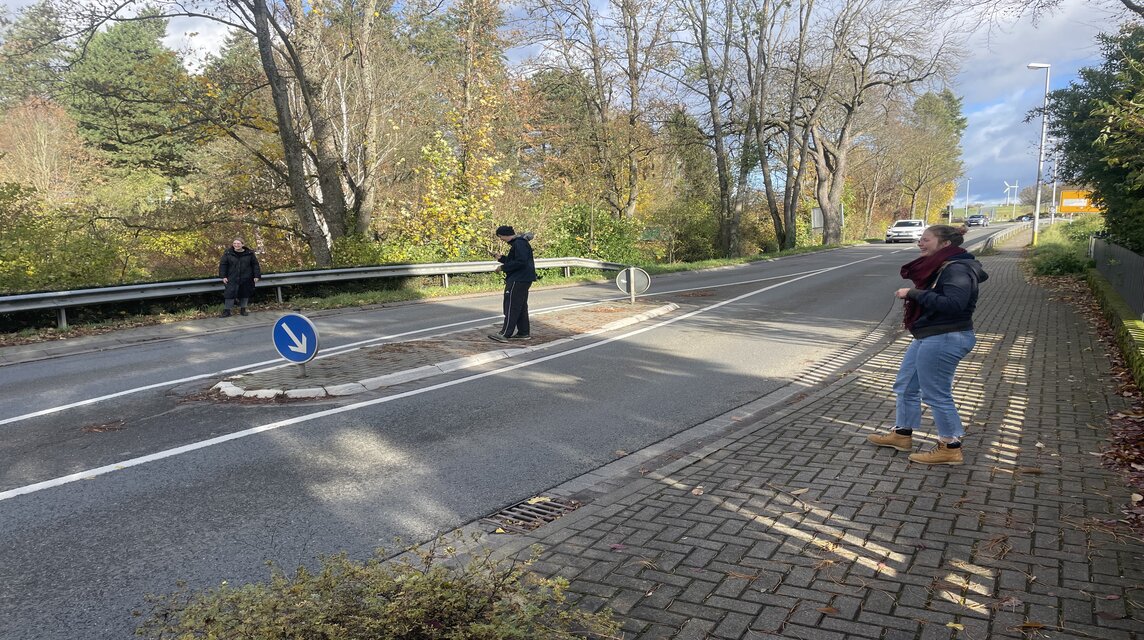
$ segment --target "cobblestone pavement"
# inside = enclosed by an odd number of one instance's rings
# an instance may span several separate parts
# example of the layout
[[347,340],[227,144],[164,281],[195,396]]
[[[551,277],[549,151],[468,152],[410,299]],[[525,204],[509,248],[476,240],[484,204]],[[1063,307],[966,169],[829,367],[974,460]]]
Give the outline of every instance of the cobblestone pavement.
[[544,547],[537,571],[569,578],[574,599],[588,609],[611,608],[624,624],[625,639],[832,639],[1144,638],[1144,544],[1111,525],[1130,495],[1122,479],[1099,464],[1106,413],[1128,406],[1113,390],[1105,350],[1080,314],[1025,280],[1018,263],[1026,233],[982,261],[992,277],[983,287],[977,318],[978,345],[962,365],[954,388],[967,426],[966,465],[929,467],[908,462],[906,454],[868,445],[864,438],[893,420],[892,380],[908,339],[902,337],[846,377],[789,406],[745,417],[742,410],[718,420],[751,424],[650,473],[635,470],[588,488],[555,487],[553,496],[580,497],[587,505],[524,536],[497,536],[500,554],[527,557],[530,544]]
[[430,338],[378,344],[320,357],[307,364],[304,378],[298,365],[286,364],[232,377],[215,386],[224,395],[268,399],[280,396],[300,398],[349,395],[468,367],[533,350],[545,349],[570,340],[640,322],[674,310],[677,305],[651,301],[638,301],[633,304],[628,302],[602,303],[570,307],[531,316],[532,340],[506,343],[493,342],[487,335],[500,328],[493,325],[462,330]]

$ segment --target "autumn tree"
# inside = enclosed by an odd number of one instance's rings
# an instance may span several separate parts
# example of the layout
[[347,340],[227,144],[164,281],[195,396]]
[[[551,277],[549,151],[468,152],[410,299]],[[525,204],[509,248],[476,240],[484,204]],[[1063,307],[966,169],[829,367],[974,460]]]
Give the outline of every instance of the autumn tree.
[[34,188],[46,203],[57,205],[78,200],[96,173],[97,165],[78,134],[76,125],[63,107],[42,98],[28,97],[24,102],[4,113],[0,120],[0,182],[10,182]]
[[909,91],[938,79],[953,68],[956,51],[954,35],[948,24],[950,6],[939,2],[904,4],[881,0],[845,0],[826,25],[825,36],[829,45],[816,66],[806,73],[814,98],[822,107],[807,124],[811,131],[811,155],[815,168],[815,195],[824,218],[823,243],[831,244],[841,243],[841,202],[849,168],[850,154],[856,142],[875,117],[874,107],[900,92]]
[[[272,107],[269,123],[283,151],[275,157],[261,156],[267,167],[281,176],[299,227],[318,266],[331,265],[333,245],[348,234],[367,231],[372,221],[378,188],[386,183],[378,174],[388,169],[408,178],[412,169],[399,166],[402,160],[388,136],[421,111],[418,100],[410,96],[410,87],[421,85],[424,73],[407,65],[409,49],[377,47],[396,36],[390,5],[375,1],[363,3],[335,0],[305,4],[291,0],[243,0],[186,4],[172,0],[154,0],[145,14],[140,12],[141,3],[92,0],[78,3],[53,0],[66,10],[73,32],[83,39],[97,38],[100,25],[122,22],[161,21],[175,16],[207,19],[248,34],[255,43],[262,79]],[[226,127],[226,135],[241,140],[244,130]],[[215,117],[211,122],[226,125],[228,119]],[[208,119],[208,114],[196,113],[200,119]]]
[[749,77],[759,116],[751,130],[763,181],[767,206],[779,245],[784,248],[794,248],[797,240],[797,222],[809,160],[810,128],[800,123],[813,122],[821,103],[804,99],[804,75],[807,64],[811,22],[815,6],[814,0],[786,3],[769,0],[751,0],[751,20],[745,20],[755,38],[755,62],[749,66]]
[[586,136],[591,154],[592,170],[600,175],[601,189],[600,198],[615,215],[630,219],[634,216],[640,195],[641,165],[653,150],[653,139],[649,134],[651,120],[647,92],[655,83],[669,53],[670,32],[667,13],[661,4],[650,0],[609,0],[603,11],[588,0],[539,0],[527,8],[533,42],[543,46],[543,51],[532,63],[537,69],[561,70],[562,74],[549,76],[549,84],[558,79],[569,82],[565,90],[579,95],[587,115]]
[[[934,195],[934,190],[939,184],[953,182],[962,172],[960,139],[967,125],[967,120],[961,113],[961,99],[946,89],[938,93],[924,93],[915,100],[902,132],[901,156],[904,170],[902,174],[901,186],[909,198],[909,218],[926,218]],[[924,197],[922,216],[917,214],[919,199]]]

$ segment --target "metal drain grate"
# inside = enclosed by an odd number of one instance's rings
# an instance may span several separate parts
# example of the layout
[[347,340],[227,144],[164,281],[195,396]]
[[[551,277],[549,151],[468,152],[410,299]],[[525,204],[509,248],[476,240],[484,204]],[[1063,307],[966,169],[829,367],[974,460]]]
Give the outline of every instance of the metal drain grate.
[[537,496],[506,508],[480,521],[495,525],[498,533],[527,533],[562,516],[580,507],[581,503],[577,501],[548,496]]

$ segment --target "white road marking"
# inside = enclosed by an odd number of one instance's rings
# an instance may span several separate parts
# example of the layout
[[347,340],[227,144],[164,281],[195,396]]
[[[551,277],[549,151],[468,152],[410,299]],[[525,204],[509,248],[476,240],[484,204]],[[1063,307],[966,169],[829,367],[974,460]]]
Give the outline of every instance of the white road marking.
[[569,356],[667,326],[765,292],[811,277],[871,260],[882,256],[876,256],[810,272],[795,278],[759,289],[644,327],[575,348],[500,368],[384,397],[321,411],[271,423],[162,451],[0,492],[0,501],[52,488],[202,449],[230,441],[309,421],[415,396],[537,365],[552,360]]
[[[265,367],[264,371],[296,365],[280,358],[243,365],[213,372],[155,383],[73,402],[7,418],[0,419],[0,426],[6,425],[60,412],[154,389],[174,386],[204,379],[221,377]],[[444,324],[363,340],[333,347],[313,358],[319,360],[355,350],[363,346],[429,332],[435,332],[462,326],[485,324],[500,319],[500,315]],[[706,289],[747,284],[802,275],[808,271],[793,274],[756,279],[733,283],[661,292],[645,295],[663,295],[701,289]],[[564,304],[537,310],[532,313],[537,315],[614,300],[628,300],[627,296],[616,296],[592,301]]]

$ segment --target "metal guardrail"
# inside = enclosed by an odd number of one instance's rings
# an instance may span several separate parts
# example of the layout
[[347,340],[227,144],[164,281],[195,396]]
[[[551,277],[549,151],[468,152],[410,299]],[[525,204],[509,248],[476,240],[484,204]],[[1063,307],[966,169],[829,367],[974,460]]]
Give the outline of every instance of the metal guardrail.
[[996,233],[987,238],[984,245],[984,250],[992,250],[995,244],[1006,239],[1015,234],[1031,227],[1031,223],[1023,223]]
[[[193,280],[113,286],[86,289],[0,296],[0,313],[42,310],[57,310],[57,326],[61,329],[67,328],[66,308],[145,299],[171,298],[185,295],[220,292],[223,286],[217,277]],[[380,278],[415,276],[441,276],[443,286],[448,287],[448,277],[455,274],[493,272],[500,263],[494,261],[442,263],[394,265],[264,274],[258,288],[275,287],[278,301],[282,302],[282,286],[311,284]],[[570,275],[570,269],[575,267],[616,271],[626,269],[627,265],[584,258],[566,257],[535,259],[537,269],[563,268],[565,276]]]

